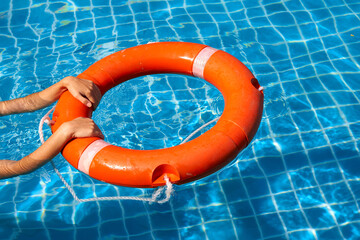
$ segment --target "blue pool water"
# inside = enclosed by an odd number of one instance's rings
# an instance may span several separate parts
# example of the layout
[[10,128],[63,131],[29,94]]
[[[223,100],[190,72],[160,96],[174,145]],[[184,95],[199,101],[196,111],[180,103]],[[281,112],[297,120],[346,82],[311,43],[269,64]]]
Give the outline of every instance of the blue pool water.
[[[126,1],[104,0],[2,0],[0,6],[0,101],[16,98],[41,90],[69,75],[77,75],[94,62],[116,51],[148,42],[167,41],[185,41],[201,43],[226,51],[241,60],[254,74],[265,89],[264,113],[260,127],[252,143],[228,166],[215,174],[190,184],[175,187],[175,192],[170,201],[162,205],[130,201],[99,201],[80,203],[75,200],[58,177],[50,164],[28,175],[0,181],[0,239],[280,239],[360,239],[360,153],[360,3],[356,0],[277,0],[255,1],[225,0],[130,0]],[[153,149],[177,145],[194,130],[221,115],[224,103],[221,95],[214,87],[196,78],[173,75],[155,75],[132,80],[113,89],[105,95],[94,117],[109,142],[135,149]],[[0,159],[20,159],[41,145],[36,130],[40,119],[49,109],[31,113],[0,117]],[[83,199],[107,196],[129,196],[150,197],[153,190],[118,187],[94,180],[72,168],[60,155],[53,159],[57,167],[79,197]],[[47,128],[44,135],[49,136],[51,132]]]

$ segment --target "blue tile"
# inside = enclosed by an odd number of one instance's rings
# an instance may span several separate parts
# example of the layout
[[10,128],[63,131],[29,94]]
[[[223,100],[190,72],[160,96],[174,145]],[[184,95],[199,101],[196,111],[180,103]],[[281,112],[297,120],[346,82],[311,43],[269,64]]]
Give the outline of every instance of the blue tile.
[[291,176],[292,184],[293,184],[295,189],[299,189],[309,187],[316,186],[316,182],[314,178],[314,175],[311,168],[309,167],[307,167],[299,170],[295,172],[290,172],[289,175]]
[[272,46],[264,46],[265,52],[268,57],[272,60],[273,60],[272,65],[279,71],[284,71],[288,70],[292,68],[291,62],[288,58],[287,50],[287,46],[284,44],[278,44],[280,45]]
[[[332,61],[334,63],[335,60],[339,60],[344,58],[344,56],[349,56],[348,51],[344,46],[340,45],[340,46],[328,49],[327,52],[327,53],[329,57]],[[338,61],[335,65],[336,68],[341,69],[342,69],[342,65],[340,68]],[[337,76],[335,75],[329,75],[329,77],[333,78]],[[332,81],[330,80],[328,81],[325,82],[327,83],[331,83]],[[343,85],[342,88],[344,88]]]
[[[279,12],[280,9],[277,9],[277,13],[270,16],[269,17],[269,18],[272,23],[272,24],[277,25],[284,26],[285,21],[286,23],[285,27],[286,26],[293,25],[295,24],[293,15],[292,15],[288,12]],[[291,32],[299,33],[298,32],[296,28],[291,28]],[[283,7],[282,4],[279,4],[277,5]],[[286,36],[285,34],[285,38],[288,39]],[[273,6],[274,8],[274,5],[270,5]],[[280,30],[280,27],[279,28]]]
[[290,136],[278,137],[276,140],[280,147],[283,154],[288,154],[297,152],[305,150],[301,144],[301,141],[298,135],[288,135]]
[[175,240],[179,239],[179,235],[178,230],[167,230],[163,229],[165,230],[158,230],[153,232],[155,239],[164,239]]
[[328,185],[326,185],[321,187],[324,193],[324,195],[328,203],[332,204],[333,203],[335,204],[341,202],[347,202],[355,201],[353,194],[347,185],[344,182],[336,184]]
[[[22,9],[30,7],[29,3],[30,5],[29,1],[15,1],[17,2],[12,2],[11,4],[13,8],[13,10],[20,9]],[[8,5],[7,9],[9,9],[10,5],[8,2],[9,7]]]
[[335,154],[339,161],[340,160],[346,159],[348,158],[352,158],[356,157],[359,158],[359,153],[354,142],[347,142],[349,143],[345,143],[334,145],[333,147]]
[[305,112],[292,113],[292,115],[293,119],[300,131],[305,132],[303,131],[308,131],[320,129],[321,128],[314,112],[312,111],[303,111]]
[[[120,219],[116,221],[108,221],[101,223],[97,223],[102,225],[100,226],[98,231],[101,233],[111,233],[116,236],[127,236],[127,231],[125,227],[125,223],[124,223],[123,219]],[[106,219],[108,218],[103,218]]]
[[241,218],[251,216],[252,216],[256,213],[252,210],[252,208],[249,201],[245,200],[247,201],[243,201],[232,203],[230,203],[229,206],[230,212],[233,218]]
[[206,237],[205,232],[203,226],[193,226],[193,227],[181,229],[179,231],[181,238],[184,239],[194,240],[201,239],[206,239]]
[[291,190],[292,188],[292,187],[289,180],[289,176],[285,173],[281,174],[272,176],[269,176],[268,179],[271,189],[272,193],[274,194],[282,192]]
[[334,97],[338,104],[342,105],[343,104],[357,104],[357,100],[354,94],[355,93],[348,92],[342,91],[344,92],[333,92],[332,95]]
[[158,213],[154,213],[150,215],[151,222],[151,226],[156,229],[171,229],[176,228],[176,223],[174,219],[174,217],[171,212],[167,212],[163,213],[159,212]]
[[232,179],[230,180],[225,180],[221,182],[222,187],[226,196],[227,201],[230,202],[246,199],[246,194],[242,181],[239,179]]
[[127,231],[130,235],[141,234],[145,233],[150,231],[150,227],[148,219],[146,216],[139,216],[137,217],[128,218],[124,221],[126,222],[126,227]]
[[293,121],[289,115],[284,115],[286,116],[275,117],[273,118],[274,122],[274,123],[272,126],[272,130],[274,134],[282,135],[283,134],[290,134],[295,133],[298,131]]
[[291,110],[296,112],[298,111],[311,110],[311,107],[309,102],[306,98],[305,96],[301,95],[296,97],[291,97],[287,99],[287,103],[288,103],[291,109]]
[[342,239],[341,233],[337,227],[335,227],[336,225],[334,227],[334,228],[327,230],[319,230],[316,232],[319,237],[319,238],[328,239],[336,240],[337,239]]
[[[212,240],[223,239],[236,239],[233,224],[230,222],[232,221],[217,221],[219,222],[206,223],[205,226],[205,230],[208,237],[208,239]],[[219,231],[218,229],[222,229],[224,231]]]
[[[283,40],[279,34],[273,29],[269,27],[263,27],[265,28],[261,28],[257,29],[259,41],[260,43],[271,44],[275,42],[282,42]],[[269,46],[265,49],[266,52],[266,50],[270,51],[270,53],[276,54],[275,50],[271,49],[273,48]],[[273,59],[269,54],[266,54]],[[284,50],[284,48],[286,46],[282,46]],[[278,49],[280,48],[276,47],[274,48]],[[278,60],[280,59],[274,58]],[[263,46],[265,47],[265,45]],[[281,56],[280,54],[279,56]]]
[[[346,64],[344,64],[342,59],[334,59],[333,58],[332,63],[337,70],[341,69],[344,72],[350,72],[357,71],[358,67],[357,63],[355,62],[350,61]],[[342,89],[347,90],[348,90],[348,87],[344,85]],[[346,57],[347,53],[344,57]]]
[[246,218],[238,219],[234,220],[234,222],[238,236],[241,236],[241,238],[246,239],[259,239],[261,235],[260,234],[259,227],[258,225],[255,217],[248,217],[250,218]]
[[287,96],[289,96],[297,94],[303,94],[304,92],[301,87],[299,81],[293,81],[291,82],[285,82],[282,84],[285,92]]
[[312,94],[308,94],[308,98],[309,98],[314,108],[318,108],[331,106],[335,105],[331,97],[328,93],[319,93],[315,94],[316,93]]
[[327,163],[315,166],[314,165],[314,170],[316,177],[317,180],[320,185],[323,184],[337,182],[342,180],[342,176],[340,171],[336,163]]
[[317,28],[315,24],[313,23],[307,23],[309,24],[301,25],[300,28],[302,33],[304,37],[308,39],[315,38],[319,38],[319,36],[317,32]]
[[[12,235],[17,237],[15,238],[21,240],[34,239],[50,239],[52,235],[53,238],[51,239],[56,239],[54,236],[56,236],[57,233],[59,233],[59,237],[58,239],[62,239],[62,237],[67,237],[71,236],[71,232],[69,231],[68,233],[64,234],[64,231],[52,231],[54,230],[47,231],[44,229],[29,229],[23,228],[20,233],[19,232],[16,236],[15,234]],[[5,237],[7,235],[2,235],[2,237]],[[48,237],[49,235],[50,237],[50,238]]]
[[346,239],[350,239],[354,240],[360,238],[360,234],[359,231],[360,227],[360,223],[359,222],[356,222],[347,224],[346,225],[341,227],[341,232],[342,230],[343,235]]
[[293,16],[294,15],[296,23],[299,24],[304,24],[312,22],[312,18],[311,20],[309,13],[310,12],[299,10],[295,12],[292,12]]
[[313,234],[315,233],[310,230],[299,230],[294,232],[293,232],[289,234],[289,238],[292,239],[300,239],[313,240],[317,239],[316,235]]
[[250,197],[258,197],[262,196],[267,195],[269,194],[269,190],[265,179],[263,178],[256,178],[248,177],[243,179],[245,185]]
[[[360,52],[358,48],[360,47],[360,43],[352,43],[354,44],[350,44],[348,45],[346,50],[349,51],[350,56],[358,56],[360,53],[358,52]],[[353,62],[352,62],[350,64],[353,68]],[[358,33],[360,32],[358,29]],[[351,40],[347,40],[348,42]],[[358,61],[356,62],[358,63],[360,62]],[[356,61],[356,59],[354,60]]]
[[204,222],[210,222],[220,220],[229,220],[230,218],[230,216],[228,210],[227,205],[223,204],[224,205],[213,206],[209,206],[205,208],[200,209],[202,216]]
[[310,227],[307,223],[303,213],[299,210],[292,210],[294,211],[289,211],[281,212],[280,214],[285,224],[287,229],[289,232],[296,231],[304,229],[304,230],[309,228]]
[[324,147],[322,147],[309,150],[308,154],[310,159],[311,163],[314,164],[331,161],[335,161],[335,157],[332,152],[330,148],[331,147],[326,146]]
[[325,146],[329,144],[325,138],[325,134],[321,131],[314,131],[312,132],[306,133],[302,133],[301,136],[303,143],[304,144],[306,149],[315,148]]
[[270,175],[277,174],[285,171],[285,166],[284,168],[283,160],[279,157],[262,157],[257,159],[260,165],[264,171],[267,176]]
[[299,205],[298,200],[295,195],[294,192],[290,192],[286,193],[282,193],[274,196],[279,211],[284,210],[288,210],[290,211],[295,209],[299,209],[300,206]]
[[220,186],[218,182],[211,182],[213,183],[209,183],[202,185],[196,186],[196,188],[197,198],[200,205],[205,206],[215,203],[223,203],[225,200],[220,188]]
[[357,209],[357,207],[355,204],[355,202],[348,202],[350,203],[338,204],[334,205],[331,207],[334,212],[335,215],[338,222],[338,224],[342,224],[346,225],[347,223],[354,222],[358,222],[360,219],[360,214]]
[[194,226],[199,225],[202,223],[202,219],[200,215],[200,211],[197,209],[184,209],[186,210],[181,210],[175,211],[176,222],[180,228],[185,228]]
[[81,228],[77,229],[75,235],[74,233],[74,238],[77,239],[90,239],[98,237],[100,237],[99,234],[99,229],[96,227],[90,227],[88,228]]
[[335,75],[330,74],[328,75],[320,76],[319,78],[320,80],[328,90],[338,91],[343,90],[347,90],[347,88],[343,81],[340,77]]
[[250,19],[251,24],[255,26],[270,26],[271,24],[268,19],[269,18],[267,18],[263,16],[258,16],[260,17],[255,17]]
[[340,32],[344,32],[350,30],[354,24],[359,24],[360,22],[358,18],[356,16],[352,15],[347,15],[343,16],[338,16],[335,18],[337,26],[337,31]]
[[326,208],[322,208],[320,207],[318,208],[304,209],[304,211],[309,221],[313,228],[327,228],[335,226],[335,224],[334,220],[329,212]]
[[342,76],[345,82],[349,85],[352,90],[360,90],[360,81],[358,81],[360,74],[356,73],[343,73]]
[[314,53],[311,54],[311,58],[314,63],[326,61],[330,61],[329,60],[327,53],[323,50],[324,51],[318,51]]
[[[353,193],[360,191],[360,182],[358,181],[349,181],[348,184],[349,184],[351,189]],[[356,195],[354,196],[358,199],[360,198]]]
[[[48,231],[50,232],[49,233],[50,239],[72,239],[73,237],[73,233],[72,231],[64,230],[52,229]],[[42,236],[44,236],[43,234]]]
[[331,14],[327,7],[323,5],[326,3],[322,2],[320,2],[313,5],[317,5],[314,10],[311,11],[312,15],[313,16],[315,20],[322,21],[320,20],[331,18]]
[[344,142],[350,141],[353,139],[351,135],[350,134],[349,129],[346,127],[337,127],[335,128],[327,129],[325,132],[331,144],[343,143]]
[[241,173],[241,176],[245,179],[248,177],[263,177],[263,174],[259,167],[258,163],[255,161],[249,161],[251,162],[241,163],[239,165]]
[[247,12],[248,16],[251,16],[251,18],[257,17],[261,16],[260,17],[264,16],[265,13],[264,12],[262,8],[260,7],[255,7],[247,9]]
[[135,236],[131,236],[130,234],[129,238],[131,240],[150,240],[154,239],[154,237],[152,233],[143,233],[145,234],[140,234]]
[[318,118],[323,128],[333,127],[335,126],[342,125],[344,124],[344,120],[343,120],[339,111],[337,108],[331,107],[333,108],[317,109],[316,110],[317,118]]
[[264,215],[261,215],[257,216],[257,218],[259,222],[263,236],[264,238],[276,235],[284,234],[285,232],[284,226],[282,224],[278,215],[276,214],[268,214]]
[[[296,73],[294,69],[287,69],[289,70],[282,71],[278,73],[280,78],[280,79],[297,80],[298,78]],[[299,88],[295,88],[289,89],[287,90],[293,93],[289,94],[289,95],[296,94],[302,94],[303,92],[302,88],[299,85]],[[283,85],[284,89],[285,88],[284,86],[284,82]]]
[[[268,15],[277,13],[278,15],[279,13],[280,12],[285,12],[287,11],[285,7],[282,3],[274,3],[276,4],[271,4],[265,5],[265,8]],[[283,22],[282,22],[278,24],[283,24]],[[285,19],[284,21],[286,22]],[[288,18],[290,18],[289,16]]]
[[[278,27],[278,29],[281,33],[282,35],[286,40],[293,41],[301,40],[302,39],[301,34],[299,31],[297,26],[286,26],[282,27]],[[293,22],[293,19],[290,20]]]
[[358,164],[359,158],[357,157],[347,160],[344,160],[339,162],[342,170],[344,174],[346,179],[353,179],[358,178],[356,177],[360,175],[360,168],[358,168]]
[[251,200],[254,210],[256,215],[273,213],[276,212],[276,209],[274,205],[273,199],[270,197],[263,197],[261,198],[256,198]]
[[341,110],[345,116],[348,123],[354,123],[359,121],[360,117],[360,108],[358,104],[354,105],[347,106],[341,107]]
[[295,170],[308,166],[309,163],[307,155],[303,152],[299,152],[297,153],[296,153],[284,155],[284,159],[286,166],[287,170]]

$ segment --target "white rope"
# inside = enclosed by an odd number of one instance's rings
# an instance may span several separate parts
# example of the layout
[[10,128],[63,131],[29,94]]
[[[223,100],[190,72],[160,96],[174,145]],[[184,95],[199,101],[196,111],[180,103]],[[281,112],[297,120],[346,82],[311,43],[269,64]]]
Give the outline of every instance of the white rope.
[[[128,196],[104,197],[99,197],[84,199],[79,199],[74,190],[67,182],[56,167],[53,161],[51,161],[52,166],[58,176],[75,200],[79,202],[103,201],[118,200],[126,200],[143,201],[153,203],[158,202],[156,203],[163,204],[169,200],[173,192],[173,188],[172,184],[166,174],[164,177],[166,183],[165,187],[158,188],[152,195],[151,198],[136,197]],[[46,122],[50,127],[51,121],[49,116],[55,108],[55,106],[49,110],[41,120],[39,126],[39,134],[42,145],[44,143],[43,130],[43,126]],[[197,133],[201,130],[219,119],[221,117],[218,117],[205,124],[196,130],[180,143],[182,144],[186,142],[190,139]],[[160,196],[165,188],[165,198],[158,200],[159,196]]]
[[42,128],[43,130],[43,124],[46,123],[50,126],[51,122],[49,115],[54,111],[56,105],[52,107],[43,117],[40,122],[38,132],[39,132],[40,140],[42,144],[46,141],[44,141],[43,133]]
[[218,117],[205,124],[199,128],[189,135],[186,139],[181,142],[181,144],[182,144],[188,141],[197,133],[204,128],[216,121],[221,117]]
[[[51,161],[52,166],[58,176],[75,200],[79,202],[103,201],[120,200],[126,200],[143,201],[153,203],[158,202],[156,203],[162,204],[169,201],[173,191],[173,187],[167,175],[163,176],[167,186],[159,188],[153,193],[151,198],[147,198],[127,196],[105,197],[99,197],[84,199],[79,199],[74,190],[67,182],[56,167],[53,161]],[[40,122],[39,127],[39,134],[42,145],[44,142],[43,132],[43,128],[44,122],[51,126],[51,121],[49,116],[55,108],[55,105],[51,110],[47,112]],[[165,188],[165,198],[158,200],[159,195],[160,196]]]
[[156,202],[161,204],[167,202],[170,198],[173,190],[172,188],[172,184],[166,174],[164,178],[165,179],[167,188],[165,192],[166,196],[163,200],[157,200],[164,188],[164,187],[157,189],[153,194],[151,198],[146,198],[127,196],[105,197],[99,197],[84,199],[79,199],[76,194],[72,187],[68,184],[59,171],[56,167],[53,161],[51,161],[51,163],[55,171],[70,193],[76,201],[81,202],[103,201],[122,200],[144,201],[153,203]]

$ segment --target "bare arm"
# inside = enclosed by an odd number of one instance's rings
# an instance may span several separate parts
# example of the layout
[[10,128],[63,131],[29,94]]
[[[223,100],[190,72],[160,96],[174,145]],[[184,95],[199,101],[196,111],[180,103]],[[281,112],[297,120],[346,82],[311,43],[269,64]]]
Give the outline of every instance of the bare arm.
[[44,90],[40,92],[34,93],[25,97],[6,101],[0,102],[0,116],[18,113],[27,112],[31,112],[48,106],[55,101],[58,100],[62,93],[68,90],[76,98],[84,104],[89,107],[96,108],[101,98],[101,94],[99,89],[97,87],[92,81],[84,79],[80,79],[75,77],[65,77],[64,79]]
[[67,142],[73,138],[80,137],[87,137],[94,136],[104,138],[100,130],[92,120],[88,118],[78,118],[69,122],[64,123],[60,127],[45,143],[32,153],[18,161],[8,160],[0,160],[0,179],[12,177],[23,174],[26,174],[31,172],[42,166],[49,161],[59,153]]

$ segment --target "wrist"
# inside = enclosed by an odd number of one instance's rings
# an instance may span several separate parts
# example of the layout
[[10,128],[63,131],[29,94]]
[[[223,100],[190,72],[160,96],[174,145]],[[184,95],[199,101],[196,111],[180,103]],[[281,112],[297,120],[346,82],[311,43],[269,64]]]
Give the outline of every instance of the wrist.
[[68,90],[70,79],[72,77],[66,77],[64,78],[60,81],[59,81],[61,93],[66,92],[64,91]]
[[65,122],[60,126],[54,134],[58,135],[62,140],[63,141],[67,142],[72,139],[74,135],[74,131],[69,122]]

